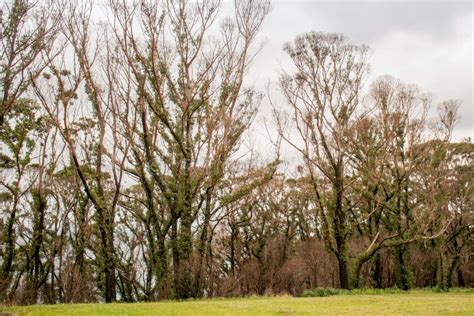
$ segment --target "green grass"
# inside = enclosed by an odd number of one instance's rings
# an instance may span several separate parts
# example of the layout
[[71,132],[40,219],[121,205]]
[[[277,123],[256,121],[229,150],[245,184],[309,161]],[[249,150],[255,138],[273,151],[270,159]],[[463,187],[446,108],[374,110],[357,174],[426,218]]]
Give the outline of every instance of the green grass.
[[437,293],[430,291],[417,290],[406,293],[380,294],[376,292],[344,293],[340,295],[325,297],[309,297],[295,298],[287,296],[279,297],[259,297],[224,299],[217,299],[177,302],[142,303],[88,304],[16,306],[12,307],[0,307],[0,313],[11,313],[15,315],[150,315],[296,315],[300,314],[323,315],[387,315],[391,314],[402,315],[474,315],[474,293],[470,291],[459,291],[444,293]]

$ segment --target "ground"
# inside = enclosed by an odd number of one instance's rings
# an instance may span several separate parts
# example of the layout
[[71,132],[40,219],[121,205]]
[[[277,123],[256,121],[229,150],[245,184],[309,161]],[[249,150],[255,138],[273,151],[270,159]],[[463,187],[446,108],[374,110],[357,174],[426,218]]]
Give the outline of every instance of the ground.
[[392,314],[401,315],[474,315],[474,293],[470,292],[442,293],[437,293],[421,291],[413,291],[406,294],[388,294],[370,295],[366,294],[297,298],[287,296],[279,297],[260,297],[225,299],[215,299],[179,302],[142,303],[88,304],[54,305],[45,305],[5,307],[0,307],[0,315],[10,315],[96,315],[297,315],[301,314],[322,315],[388,315]]

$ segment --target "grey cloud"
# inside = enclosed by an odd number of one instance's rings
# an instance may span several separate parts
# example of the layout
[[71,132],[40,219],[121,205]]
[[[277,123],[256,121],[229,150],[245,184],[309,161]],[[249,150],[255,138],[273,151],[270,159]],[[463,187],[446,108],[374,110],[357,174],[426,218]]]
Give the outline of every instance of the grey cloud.
[[463,2],[420,1],[416,2],[407,2],[317,1],[275,1],[273,10],[265,22],[261,35],[268,39],[268,43],[255,63],[253,73],[258,77],[258,81],[275,80],[276,71],[288,61],[282,50],[283,44],[293,40],[296,35],[309,31],[340,32],[346,35],[355,43],[366,43],[375,50],[371,60],[372,66],[372,80],[376,75],[390,74],[407,82],[419,84],[425,91],[433,93],[437,102],[449,98],[459,99],[463,102],[459,113],[461,118],[458,128],[457,138],[474,135],[473,59],[472,41],[473,35],[473,3],[469,1]]
[[316,27],[332,28],[332,31],[339,31],[345,33],[355,40],[363,40],[371,42],[382,36],[389,31],[419,32],[441,40],[449,39],[451,33],[450,22],[455,19],[461,14],[472,11],[473,6],[472,2],[438,2],[434,1],[406,2],[394,2],[386,1],[382,2],[352,1],[276,1],[275,10],[285,10],[291,7],[303,13],[304,17],[295,17],[295,20],[307,19]]

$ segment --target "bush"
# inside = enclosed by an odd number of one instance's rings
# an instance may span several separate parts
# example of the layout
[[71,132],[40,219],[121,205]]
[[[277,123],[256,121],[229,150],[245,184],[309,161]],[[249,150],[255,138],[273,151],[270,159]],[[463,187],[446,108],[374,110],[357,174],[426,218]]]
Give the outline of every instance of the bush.
[[374,288],[359,288],[351,290],[338,289],[332,288],[315,288],[317,289],[309,290],[305,291],[302,295],[302,297],[323,297],[337,295],[373,295],[394,294],[406,293],[408,292],[397,288],[376,289]]
[[302,297],[325,297],[329,296],[338,295],[345,291],[348,292],[347,290],[338,289],[330,288],[318,288],[311,290],[307,290],[303,292]]
[[[338,289],[332,288],[318,288],[304,291],[301,297],[324,297],[336,295],[374,295],[397,294],[403,294],[410,293],[410,291],[406,291],[395,287],[396,288],[375,289],[377,288],[359,288],[351,290]],[[457,293],[474,293],[474,288],[451,288],[447,291]],[[430,288],[423,288],[415,289],[418,291],[433,293],[446,292],[436,287],[432,287]]]

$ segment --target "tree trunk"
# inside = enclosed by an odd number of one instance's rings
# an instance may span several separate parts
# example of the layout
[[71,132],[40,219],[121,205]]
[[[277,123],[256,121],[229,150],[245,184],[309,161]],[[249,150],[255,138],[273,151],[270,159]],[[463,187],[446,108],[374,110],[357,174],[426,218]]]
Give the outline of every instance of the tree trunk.
[[33,204],[33,240],[32,251],[33,267],[31,285],[32,286],[31,291],[30,303],[37,303],[38,295],[40,284],[40,267],[41,263],[40,252],[43,242],[44,217],[44,213],[46,206],[46,202],[44,196],[37,190],[32,190]]
[[343,167],[341,162],[335,171],[336,173],[336,182],[334,188],[336,197],[336,201],[334,217],[334,224],[335,236],[339,273],[340,287],[343,289],[350,289],[349,276],[347,256],[347,243],[345,235],[345,215],[343,211],[343,201],[344,187],[342,175],[343,175]]
[[177,286],[176,290],[177,298],[182,299],[186,299],[194,297],[195,293],[194,284],[192,274],[193,265],[192,264],[192,250],[191,227],[191,221],[190,214],[185,214],[181,219],[181,225],[179,234],[178,247],[179,262],[178,267],[178,275],[176,276],[177,282]]
[[107,303],[115,301],[116,297],[116,286],[115,269],[113,249],[113,234],[110,219],[104,219],[103,209],[99,212],[99,228],[101,237],[102,247],[103,265],[102,269],[105,278],[104,291],[105,302]]
[[383,275],[382,264],[381,255],[378,253],[376,253],[374,259],[374,263],[373,280],[373,284],[374,288],[381,289],[382,287],[382,273]]
[[167,280],[166,280],[168,273],[168,263],[166,253],[165,236],[159,236],[158,245],[157,259],[156,276],[157,280],[156,281],[156,287],[158,291],[158,298],[163,297],[162,291],[166,288],[167,284]]
[[[452,261],[448,272],[447,279],[447,287],[449,288],[453,287],[453,285],[454,273],[458,271],[459,267],[459,255],[456,255]],[[458,285],[459,287],[459,284]]]
[[15,254],[14,243],[15,243],[14,228],[13,230],[15,219],[16,211],[15,206],[10,216],[7,220],[5,227],[4,234],[4,245],[5,249],[4,254],[3,261],[1,269],[0,290],[0,301],[3,302],[7,295],[7,289],[11,281],[11,271]]
[[458,269],[457,272],[457,278],[458,282],[457,286],[460,287],[465,287],[466,285],[461,269]]
[[345,289],[349,289],[349,281],[347,265],[346,259],[344,255],[337,257],[338,263],[339,272],[340,288]]
[[395,279],[396,285],[399,289],[406,290],[410,289],[412,285],[412,281],[411,270],[408,259],[408,249],[405,245],[401,245],[395,248]]
[[203,295],[204,282],[207,265],[207,263],[205,268],[204,262],[208,263],[207,262],[207,252],[209,228],[211,217],[211,206],[212,192],[212,188],[207,188],[206,193],[206,205],[204,211],[204,220],[202,225],[202,229],[198,247],[198,257],[199,255],[197,270],[194,287],[194,297],[199,297]]
[[[444,247],[441,245],[438,248],[437,272],[436,274],[437,278],[436,280],[437,286],[440,290],[446,291],[448,287],[448,259],[446,255]],[[439,241],[440,244],[444,244],[442,241]]]

